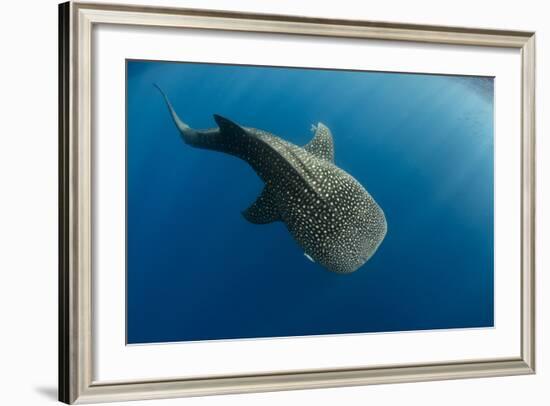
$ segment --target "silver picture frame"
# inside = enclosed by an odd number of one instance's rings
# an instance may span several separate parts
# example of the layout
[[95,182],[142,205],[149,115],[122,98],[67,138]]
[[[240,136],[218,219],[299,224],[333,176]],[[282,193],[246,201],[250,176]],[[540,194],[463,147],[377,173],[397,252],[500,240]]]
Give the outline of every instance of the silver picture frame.
[[[70,2],[59,5],[59,288],[59,400],[68,404],[270,391],[467,378],[531,374],[535,373],[535,32],[529,32],[344,20],[206,10]],[[163,379],[140,381],[97,382],[93,380],[92,291],[92,130],[92,28],[98,24],[186,28],[254,33],[276,33],[347,38],[421,42],[425,43],[514,48],[521,51],[521,282],[521,356],[514,358],[480,360],[470,359],[450,363],[410,364],[295,371],[275,371],[263,374]]]

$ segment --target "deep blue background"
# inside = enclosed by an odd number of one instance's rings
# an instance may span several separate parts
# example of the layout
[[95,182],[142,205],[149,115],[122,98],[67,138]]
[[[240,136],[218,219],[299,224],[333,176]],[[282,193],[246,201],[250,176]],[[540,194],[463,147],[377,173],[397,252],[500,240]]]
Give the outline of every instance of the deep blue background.
[[[276,68],[138,61],[127,62],[127,342],[133,343],[452,328],[493,326],[493,79],[410,74]],[[352,275],[333,274],[308,260],[282,224],[252,225],[239,214],[255,200],[263,185],[247,163],[222,153],[191,148],[182,142],[154,83],[164,88],[182,119],[195,128],[215,127],[211,114],[218,113],[246,126],[261,128],[302,146],[311,139],[310,125],[322,121],[333,130],[336,164],[360,181],[385,211],[389,233],[374,257]]]

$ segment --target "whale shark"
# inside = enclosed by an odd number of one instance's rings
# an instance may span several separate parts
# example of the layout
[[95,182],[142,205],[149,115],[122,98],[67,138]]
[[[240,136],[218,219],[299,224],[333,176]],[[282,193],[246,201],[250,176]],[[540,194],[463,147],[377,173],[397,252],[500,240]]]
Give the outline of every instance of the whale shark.
[[180,119],[169,99],[162,89],[155,85],[163,97],[173,121],[183,141],[193,147],[218,151],[238,157],[248,163],[265,184],[258,198],[242,214],[247,221],[256,224],[266,224],[279,221],[285,224],[290,234],[303,250],[306,257],[330,271],[338,273],[351,273],[358,269],[374,255],[387,233],[387,223],[383,210],[361,184],[349,174],[335,165],[333,137],[329,128],[321,122],[311,127],[315,135],[307,145],[300,147],[264,130],[243,126],[217,114],[212,115],[218,128],[198,130],[192,128]]

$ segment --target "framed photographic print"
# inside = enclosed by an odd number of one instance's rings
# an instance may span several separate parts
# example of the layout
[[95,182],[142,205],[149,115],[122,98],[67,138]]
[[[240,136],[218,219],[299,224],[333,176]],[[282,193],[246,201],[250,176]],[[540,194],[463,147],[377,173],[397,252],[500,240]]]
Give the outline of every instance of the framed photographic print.
[[534,33],[199,10],[70,2],[60,5],[60,121],[60,343],[59,398],[66,403],[94,402],[527,374],[534,373],[534,181]]

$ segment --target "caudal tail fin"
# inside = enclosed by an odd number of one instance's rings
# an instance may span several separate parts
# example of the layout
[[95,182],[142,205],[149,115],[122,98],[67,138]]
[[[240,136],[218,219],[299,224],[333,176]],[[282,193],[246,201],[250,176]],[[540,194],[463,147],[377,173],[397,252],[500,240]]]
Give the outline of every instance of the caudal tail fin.
[[159,91],[163,97],[173,120],[176,126],[180,132],[183,139],[186,143],[193,143],[197,136],[197,132],[190,127],[184,122],[180,119],[173,107],[164,91],[156,84],[153,84]]
[[240,149],[235,141],[231,142],[227,142],[227,137],[244,134],[244,129],[229,120],[218,115],[214,115],[214,118],[219,127],[210,129],[200,130],[196,130],[190,127],[180,119],[164,91],[156,84],[154,84],[164,99],[172,119],[179,131],[182,139],[187,144],[194,147],[199,148],[219,151],[236,155]]

